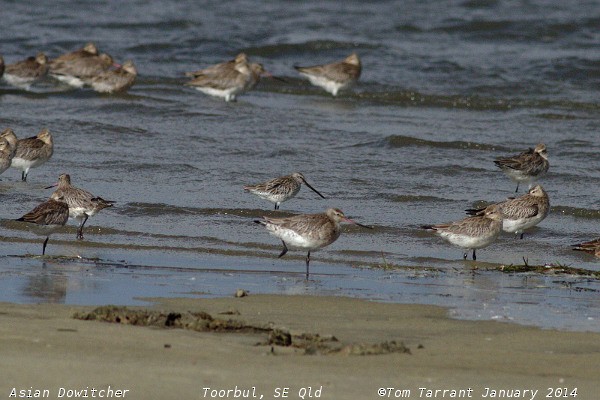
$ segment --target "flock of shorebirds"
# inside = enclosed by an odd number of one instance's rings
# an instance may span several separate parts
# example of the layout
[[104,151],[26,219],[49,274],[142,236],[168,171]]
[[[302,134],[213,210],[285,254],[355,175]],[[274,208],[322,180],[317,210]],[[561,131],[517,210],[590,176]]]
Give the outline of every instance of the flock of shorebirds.
[[[524,231],[538,224],[546,218],[550,209],[549,198],[541,185],[532,186],[536,180],[548,172],[549,166],[546,145],[538,145],[514,156],[499,158],[494,162],[517,184],[516,193],[520,183],[529,183],[529,190],[526,194],[490,205],[485,208],[465,210],[470,217],[452,223],[421,226],[436,233],[450,243],[465,249],[464,258],[472,251],[472,258],[476,261],[476,250],[486,247],[495,241],[502,231],[516,234],[523,238]],[[96,91],[109,93],[125,90],[133,85],[137,73],[131,61],[117,65],[111,56],[104,53],[100,54],[94,43],[89,43],[83,48],[49,61],[44,54],[5,67],[0,56],[0,73],[8,83],[26,88],[47,74],[74,87],[90,86]],[[337,240],[341,232],[340,223],[346,222],[369,228],[350,219],[340,209],[330,208],[319,214],[303,214],[285,218],[264,217],[254,222],[264,226],[270,234],[280,239],[283,244],[282,257],[291,249],[307,251],[305,277],[309,277],[310,252],[325,247]],[[48,187],[57,187],[49,199],[18,219],[44,229],[43,255],[51,232],[65,225],[69,217],[78,221],[77,238],[83,240],[83,227],[89,217],[114,204],[87,191],[71,185],[70,176],[63,173],[56,184]],[[245,53],[240,53],[234,59],[186,74],[193,79],[185,84],[206,94],[232,101],[240,94],[254,87],[262,75],[270,76],[261,64],[251,63]],[[22,181],[26,181],[30,169],[38,167],[50,159],[53,153],[52,134],[43,128],[37,136],[18,140],[13,130],[9,128],[0,133],[0,174],[11,166],[22,171]],[[310,67],[294,67],[313,84],[336,96],[339,91],[350,87],[360,78],[361,62],[356,54],[352,54],[342,61]],[[309,184],[302,173],[295,173],[257,184],[244,186],[245,190],[273,203],[276,211],[280,204],[293,198],[304,184],[321,197],[326,198]],[[573,248],[600,256],[600,239],[577,245]]]
[[[77,89],[88,86],[100,93],[113,93],[126,91],[133,85],[137,76],[137,71],[132,61],[127,61],[121,65],[114,62],[113,57],[106,53],[100,53],[96,45],[90,42],[80,49],[61,55],[54,59],[49,59],[43,52],[24,60],[6,65],[0,55],[0,76],[11,85],[29,90],[33,84],[42,80],[48,76]],[[184,84],[209,95],[225,99],[227,101],[235,101],[238,95],[255,87],[262,76],[283,80],[272,76],[260,63],[251,63],[246,53],[240,53],[234,59],[184,74],[192,79]],[[340,61],[329,64],[306,67],[295,67],[300,74],[308,78],[311,83],[322,88],[334,96],[341,90],[351,87],[360,78],[361,64],[359,56],[354,53]]]

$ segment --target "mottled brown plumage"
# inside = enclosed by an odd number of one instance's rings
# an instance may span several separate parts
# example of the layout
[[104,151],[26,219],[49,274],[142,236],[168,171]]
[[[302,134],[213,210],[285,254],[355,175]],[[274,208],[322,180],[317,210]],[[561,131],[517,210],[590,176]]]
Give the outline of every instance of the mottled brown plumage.
[[132,61],[126,61],[123,65],[113,70],[107,70],[91,78],[84,79],[85,83],[90,85],[95,91],[102,93],[114,93],[127,91],[135,82],[137,75],[137,70]]
[[41,229],[38,233],[41,233],[47,237],[43,243],[43,255],[45,254],[45,250],[51,233],[65,225],[69,216],[69,210],[68,206],[65,202],[58,200],[50,199],[45,202],[37,206],[31,211],[16,220],[36,225]]
[[534,148],[531,148],[517,155],[509,157],[499,158],[493,162],[506,173],[513,181],[517,182],[517,187],[515,192],[518,192],[519,182],[526,182],[530,184],[538,178],[547,173],[549,166],[547,151],[545,144],[541,143]]
[[8,141],[4,138],[0,138],[0,175],[9,168],[11,164],[12,158],[12,150],[10,145]]
[[308,279],[309,273],[310,251],[325,247],[337,240],[341,232],[340,222],[346,222],[372,229],[370,227],[360,224],[346,217],[340,209],[330,208],[323,213],[317,214],[306,214],[283,218],[275,218],[265,217],[261,220],[254,221],[266,227],[270,234],[280,239],[283,244],[283,249],[279,256],[279,258],[285,255],[289,249],[308,250],[306,261],[306,278]]
[[3,79],[11,85],[28,89],[32,84],[46,76],[48,71],[48,57],[43,53],[38,53],[37,57],[30,57],[22,61],[6,65],[5,68]]
[[466,218],[462,220],[446,224],[430,225],[421,226],[422,228],[434,231],[443,238],[455,245],[467,249],[463,256],[465,260],[468,255],[468,250],[472,250],[472,258],[476,261],[476,254],[475,250],[486,247],[495,241],[502,230],[502,212],[499,206],[495,205],[490,205],[479,215]]
[[11,161],[14,156],[16,151],[17,145],[18,140],[14,132],[11,128],[6,128],[5,130],[0,133],[0,138],[2,138],[6,140],[9,144],[9,146],[11,150]]
[[71,185],[70,175],[66,174],[61,174],[57,183],[47,188],[58,186],[58,188],[52,193],[51,198],[56,200],[60,200],[66,202],[69,208],[69,216],[79,222],[77,233],[77,239],[83,239],[83,227],[89,217],[94,215],[103,209],[113,206],[114,201],[108,201],[89,192]]
[[38,167],[50,159],[53,153],[53,139],[51,134],[48,129],[44,128],[39,132],[37,136],[18,140],[15,154],[12,160],[11,167],[23,170],[22,171],[22,181],[26,181],[28,175],[29,169]]
[[600,238],[598,239],[587,242],[582,243],[575,245],[574,246],[573,250],[582,251],[587,253],[594,254],[596,257],[600,257]]
[[110,55],[104,53],[100,55],[97,48],[93,43],[89,43],[83,48],[60,56],[49,62],[49,75],[73,87],[83,87],[86,79],[90,79],[106,71],[114,64],[113,59]]
[[348,88],[357,82],[360,76],[362,67],[358,54],[354,53],[341,61],[328,64],[305,67],[294,66],[294,68],[302,75],[308,78],[313,85],[321,87],[334,96],[341,90]]
[[303,183],[321,197],[326,198],[310,185],[307,182],[303,174],[297,172],[290,175],[275,178],[259,184],[244,186],[244,190],[254,194],[275,204],[275,210],[278,210],[281,203],[295,197]]
[[[538,224],[545,219],[549,212],[550,208],[549,197],[541,185],[537,185],[529,190],[527,194],[516,198],[511,198],[495,204],[501,208],[503,216],[503,229],[505,232],[518,234],[522,240],[525,230]],[[470,215],[481,215],[486,209],[470,209],[465,211]]]

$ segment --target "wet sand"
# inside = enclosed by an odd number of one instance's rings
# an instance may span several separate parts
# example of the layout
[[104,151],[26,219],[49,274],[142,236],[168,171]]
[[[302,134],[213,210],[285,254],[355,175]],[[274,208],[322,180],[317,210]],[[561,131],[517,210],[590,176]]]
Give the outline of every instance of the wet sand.
[[[52,398],[73,398],[75,390],[87,389],[88,398],[173,399],[237,398],[246,394],[260,398],[297,398],[350,399],[377,399],[379,388],[395,388],[385,398],[456,398],[462,394],[464,398],[545,398],[551,389],[577,389],[577,400],[595,399],[600,388],[596,370],[600,360],[600,334],[554,331],[490,321],[463,321],[448,319],[446,309],[431,306],[388,304],[338,297],[252,295],[241,298],[197,299],[157,299],[154,307],[120,309],[113,315],[125,322],[126,314],[156,318],[165,316],[171,327],[133,326],[129,323],[111,323],[78,319],[92,315],[95,308],[58,305],[18,305],[0,302],[0,398],[9,398],[13,389],[34,395],[36,389]],[[187,323],[187,328],[194,327],[201,330],[181,329],[184,316],[201,319],[201,323]],[[291,338],[291,346],[282,344]]]

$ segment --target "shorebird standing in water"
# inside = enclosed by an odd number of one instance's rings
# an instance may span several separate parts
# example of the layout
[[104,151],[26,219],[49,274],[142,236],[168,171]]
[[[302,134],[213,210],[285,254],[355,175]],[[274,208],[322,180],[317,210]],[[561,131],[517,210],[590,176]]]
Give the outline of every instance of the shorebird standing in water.
[[572,245],[574,246],[573,250],[582,251],[587,253],[594,254],[596,257],[600,257],[600,238],[595,240],[578,244],[576,245]]
[[354,53],[340,61],[329,64],[306,67],[295,66],[294,68],[302,75],[308,78],[313,85],[320,87],[335,96],[337,95],[338,91],[348,88],[355,84],[359,78],[361,73],[361,63],[358,54]]
[[250,63],[246,53],[240,53],[232,60],[214,65],[203,69],[186,73],[186,76],[194,78],[185,84],[210,96],[223,98],[228,102],[236,100],[237,95],[250,90],[256,86],[262,75],[269,76],[273,76],[266,71],[262,65],[257,63]]
[[51,199],[60,200],[64,201],[68,205],[69,211],[69,216],[80,222],[77,231],[77,239],[83,240],[83,227],[89,217],[94,215],[105,208],[113,206],[114,201],[108,201],[94,195],[87,191],[71,185],[70,176],[67,174],[61,174],[57,183],[46,188],[47,189],[58,186],[58,188],[51,194]]
[[22,61],[15,63],[6,65],[5,68],[3,77],[5,81],[12,85],[28,90],[32,84],[46,76],[48,71],[48,57],[43,53],[38,53],[36,57],[30,57]]
[[266,227],[270,234],[280,239],[283,244],[283,249],[278,257],[281,258],[287,253],[288,249],[299,250],[307,250],[306,265],[306,280],[309,276],[310,252],[325,247],[337,240],[341,232],[340,222],[346,222],[367,228],[372,229],[371,227],[360,224],[346,217],[342,211],[338,209],[330,208],[323,213],[317,214],[306,214],[283,218],[273,218],[265,217],[261,220],[253,221]]
[[518,192],[519,182],[528,182],[531,189],[531,183],[546,173],[549,168],[549,164],[546,145],[540,142],[535,148],[531,148],[517,155],[509,157],[499,158],[493,162],[506,173],[513,181],[517,182],[517,187],[515,192]]
[[459,221],[446,224],[430,225],[421,226],[422,228],[434,231],[443,238],[452,244],[467,249],[463,256],[465,260],[468,255],[468,251],[472,249],[472,259],[476,261],[476,249],[480,249],[486,247],[495,241],[502,230],[503,222],[502,210],[496,205],[489,205],[481,214],[464,219]]
[[[495,204],[501,208],[503,216],[503,231],[510,233],[514,233],[523,239],[524,231],[529,228],[535,226],[545,219],[548,214],[550,208],[549,197],[541,185],[537,185],[529,190],[527,194],[516,198],[511,198]],[[484,212],[486,209],[470,209],[465,211],[470,215],[478,215]]]
[[17,221],[27,222],[35,225],[34,231],[39,234],[46,236],[46,238],[43,244],[43,250],[42,255],[45,255],[45,250],[51,234],[65,225],[69,216],[69,207],[65,202],[58,200],[50,199],[45,202],[40,204],[31,211],[20,218]]
[[115,65],[111,56],[104,53],[100,54],[95,44],[90,42],[80,49],[60,56],[54,59],[49,61],[49,75],[54,78],[71,86],[79,88],[83,87],[86,79],[90,79],[108,70],[111,66]]
[[275,210],[278,210],[281,203],[293,198],[299,192],[302,182],[309,188],[321,197],[325,199],[325,197],[309,184],[307,182],[303,174],[297,172],[290,175],[280,177],[261,183],[254,185],[250,185],[244,186],[244,190],[254,194],[275,204]]
[[108,93],[125,92],[134,84],[137,76],[137,70],[132,61],[126,61],[124,64],[119,66],[113,70],[106,70],[103,72],[92,77],[83,79],[83,81],[91,86],[94,91],[101,93]]
[[53,139],[51,134],[48,129],[44,128],[39,132],[37,136],[18,140],[15,154],[12,160],[11,167],[23,170],[22,171],[22,181],[26,181],[28,175],[29,169],[38,167],[50,159],[53,153]]

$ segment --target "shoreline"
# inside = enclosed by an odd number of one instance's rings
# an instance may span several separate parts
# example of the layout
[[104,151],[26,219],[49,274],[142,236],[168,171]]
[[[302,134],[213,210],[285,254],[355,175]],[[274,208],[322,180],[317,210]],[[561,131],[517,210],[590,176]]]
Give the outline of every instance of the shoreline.
[[[0,303],[0,313],[3,323],[0,327],[0,372],[4,378],[0,388],[0,398],[8,398],[12,390],[49,390],[50,398],[67,398],[67,390],[98,390],[121,390],[124,398],[234,398],[235,391],[253,390],[259,399],[281,398],[286,387],[289,398],[299,398],[303,387],[305,399],[321,397],[325,399],[394,397],[410,393],[410,398],[450,398],[452,390],[471,390],[472,398],[495,398],[503,390],[519,390],[520,398],[532,398],[533,390],[539,390],[533,398],[545,398],[549,390],[577,389],[577,399],[593,399],[600,387],[593,365],[600,365],[600,334],[560,331],[523,326],[505,322],[456,320],[449,317],[447,309],[435,306],[382,303],[343,297],[251,295],[240,298],[188,299],[147,299],[156,302],[153,307],[125,307],[119,313],[181,314],[200,315],[222,328],[221,320],[247,330],[201,330],[149,327],[74,319],[72,315],[93,312],[97,307],[47,304],[27,305]],[[269,331],[289,332],[293,345],[282,345]],[[342,351],[325,352],[317,342]],[[296,348],[293,344],[302,340],[313,344]],[[57,397],[61,388],[65,390],[63,397]],[[377,391],[383,389],[387,392],[382,397]]]

